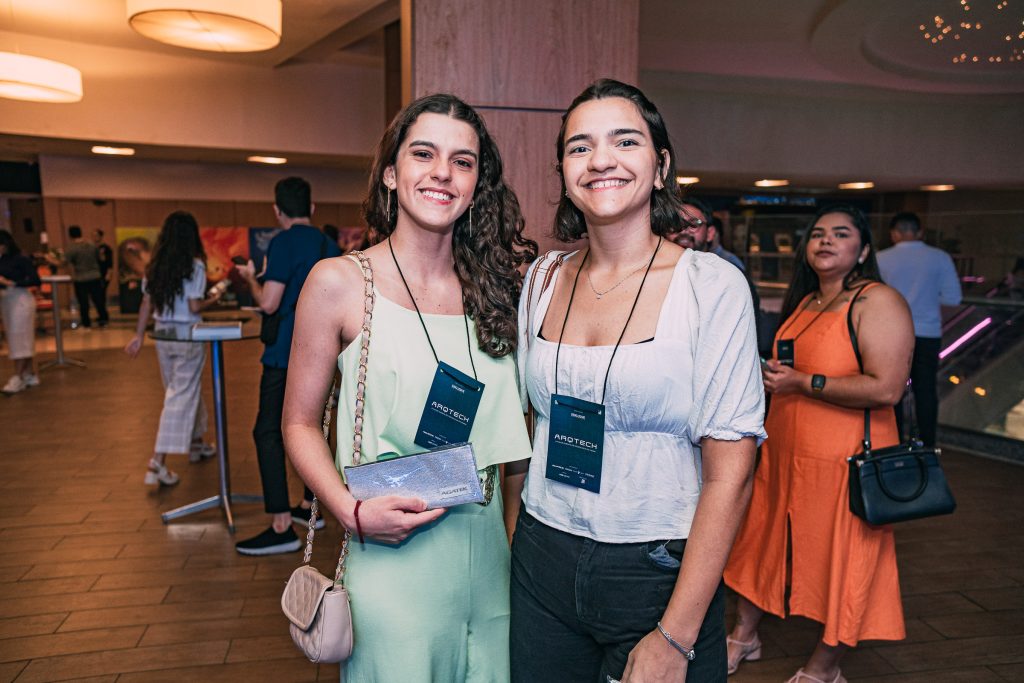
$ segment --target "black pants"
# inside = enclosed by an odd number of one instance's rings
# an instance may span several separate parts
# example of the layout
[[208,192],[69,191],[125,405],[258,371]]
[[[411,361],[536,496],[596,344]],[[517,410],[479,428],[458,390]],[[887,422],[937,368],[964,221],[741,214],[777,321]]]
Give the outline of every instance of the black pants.
[[[273,514],[290,511],[284,446],[281,425],[287,373],[287,368],[276,368],[264,365],[260,383],[259,404],[258,413],[253,433],[258,458],[266,512]],[[304,493],[305,500],[313,500],[313,494],[306,486]]]
[[73,282],[76,298],[79,306],[82,326],[87,328],[91,327],[90,308],[90,298],[97,309],[98,322],[102,325],[107,325],[109,318],[105,298],[105,282],[101,279],[78,281]]
[[[602,543],[556,530],[521,510],[512,546],[510,648],[512,683],[605,683],[606,677],[621,678],[630,652],[643,637],[655,629],[673,592],[685,546],[685,539],[620,544]],[[687,682],[724,683],[728,674],[724,614],[724,588],[719,584],[693,647],[697,658],[688,665]]]
[[[938,402],[937,389],[937,376],[941,339],[935,338],[916,337],[910,374],[911,388],[913,393],[917,427],[917,436],[928,446],[935,446],[937,433]],[[903,435],[903,412],[901,408],[896,410],[899,432]]]

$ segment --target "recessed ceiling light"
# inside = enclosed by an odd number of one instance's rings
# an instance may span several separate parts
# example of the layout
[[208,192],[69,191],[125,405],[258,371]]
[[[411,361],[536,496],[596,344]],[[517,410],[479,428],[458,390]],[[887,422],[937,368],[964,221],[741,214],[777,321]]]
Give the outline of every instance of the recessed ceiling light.
[[165,43],[193,49],[224,52],[251,52],[271,49],[280,43],[282,20],[282,0],[127,0],[127,15],[130,26],[143,36]]
[[676,179],[677,184],[682,185],[690,185],[699,183],[700,178],[695,176],[677,176]]
[[128,147],[118,147],[95,145],[97,146],[92,146],[91,151],[96,154],[111,155],[131,156],[135,154],[135,149]]
[[271,156],[266,156],[255,155],[247,157],[248,161],[256,163],[271,164],[278,165],[287,163],[287,158]]
[[849,190],[866,189],[870,189],[874,187],[874,183],[870,181],[860,181],[858,182],[854,182],[842,183],[838,185],[839,189]]
[[754,185],[758,187],[781,187],[789,185],[789,181],[785,179],[763,179],[755,181]]
[[933,192],[951,191],[955,189],[955,185],[949,184],[936,184],[932,185],[924,185],[919,188],[923,191],[935,191]]

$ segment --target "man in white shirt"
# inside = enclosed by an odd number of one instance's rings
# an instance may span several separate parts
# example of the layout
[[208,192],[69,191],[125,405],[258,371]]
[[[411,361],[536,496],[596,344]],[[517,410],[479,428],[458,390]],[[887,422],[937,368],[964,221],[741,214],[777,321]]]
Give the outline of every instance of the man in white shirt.
[[[910,306],[915,332],[915,344],[910,377],[914,396],[919,436],[926,445],[934,446],[936,442],[938,402],[936,385],[941,337],[941,305],[951,306],[959,304],[962,296],[959,279],[951,257],[943,251],[923,243],[920,219],[916,214],[907,212],[895,215],[890,224],[890,236],[895,245],[878,253],[878,262],[884,281],[901,293]],[[902,411],[897,410],[898,423],[902,434]]]

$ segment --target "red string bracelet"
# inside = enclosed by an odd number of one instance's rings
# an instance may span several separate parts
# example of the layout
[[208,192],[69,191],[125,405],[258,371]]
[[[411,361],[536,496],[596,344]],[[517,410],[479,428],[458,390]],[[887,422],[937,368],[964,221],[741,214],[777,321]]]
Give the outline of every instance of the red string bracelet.
[[359,540],[360,544],[364,544],[364,539],[359,518],[359,509],[362,502],[361,500],[356,500],[354,515],[357,533]]

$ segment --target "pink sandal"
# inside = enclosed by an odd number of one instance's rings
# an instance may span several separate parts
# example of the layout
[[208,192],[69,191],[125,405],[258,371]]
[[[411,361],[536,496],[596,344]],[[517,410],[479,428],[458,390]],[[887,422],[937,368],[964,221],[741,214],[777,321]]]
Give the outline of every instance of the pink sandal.
[[745,660],[750,661],[756,661],[760,659],[762,655],[762,644],[756,632],[751,640],[745,642],[736,640],[727,636],[727,646],[736,646],[740,649],[734,655],[730,655],[728,659],[728,675],[734,674],[737,670],[740,663]]
[[801,667],[796,674],[787,681],[787,683],[847,683],[847,679],[842,676],[841,671],[837,671],[836,677],[828,681],[823,680],[805,673]]

